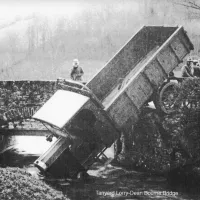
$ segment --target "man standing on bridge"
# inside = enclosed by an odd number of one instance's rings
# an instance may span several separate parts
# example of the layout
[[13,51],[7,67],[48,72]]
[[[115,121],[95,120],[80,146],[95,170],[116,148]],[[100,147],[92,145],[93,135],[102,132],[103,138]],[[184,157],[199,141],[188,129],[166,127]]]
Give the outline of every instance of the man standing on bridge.
[[82,81],[82,77],[84,73],[82,68],[79,66],[79,62],[78,59],[74,59],[73,62],[73,67],[70,74],[71,79],[77,81]]

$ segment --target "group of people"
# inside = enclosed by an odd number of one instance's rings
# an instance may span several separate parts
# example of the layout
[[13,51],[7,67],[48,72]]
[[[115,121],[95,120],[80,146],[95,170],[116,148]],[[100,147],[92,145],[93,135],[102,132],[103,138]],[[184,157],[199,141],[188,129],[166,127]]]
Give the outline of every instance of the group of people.
[[190,56],[187,60],[186,65],[183,66],[181,70],[182,72],[182,77],[200,77],[200,58],[199,60],[195,59],[192,59]]

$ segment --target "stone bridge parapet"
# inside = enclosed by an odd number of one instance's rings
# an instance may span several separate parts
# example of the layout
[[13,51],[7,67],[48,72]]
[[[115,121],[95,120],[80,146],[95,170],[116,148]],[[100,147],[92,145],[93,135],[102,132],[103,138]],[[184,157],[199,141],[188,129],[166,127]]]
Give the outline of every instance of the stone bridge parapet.
[[36,112],[38,108],[46,102],[55,92],[58,88],[58,84],[56,80],[54,81],[32,81],[25,80],[21,81],[0,81],[0,127],[2,128],[10,122],[21,121],[26,118],[31,118],[32,115]]

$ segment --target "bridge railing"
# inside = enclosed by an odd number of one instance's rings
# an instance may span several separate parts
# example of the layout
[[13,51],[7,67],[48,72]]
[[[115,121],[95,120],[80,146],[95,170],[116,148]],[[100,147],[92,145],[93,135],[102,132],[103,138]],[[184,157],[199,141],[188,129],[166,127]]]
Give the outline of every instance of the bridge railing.
[[59,80],[45,81],[47,80],[41,81],[36,81],[38,80],[32,81],[28,80],[12,81],[8,80],[10,81],[0,81],[0,128],[10,122],[21,121],[25,120],[23,119],[31,118],[32,116],[37,110],[42,105],[55,93],[58,88],[59,90]]

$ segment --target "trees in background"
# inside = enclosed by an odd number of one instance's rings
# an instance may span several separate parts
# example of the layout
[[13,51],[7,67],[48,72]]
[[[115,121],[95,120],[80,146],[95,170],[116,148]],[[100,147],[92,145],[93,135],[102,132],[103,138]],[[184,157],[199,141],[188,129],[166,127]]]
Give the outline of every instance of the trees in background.
[[200,18],[200,2],[197,0],[168,0],[168,2],[172,3],[174,5],[178,5],[180,7],[182,6],[184,9],[187,16],[188,21],[189,20],[193,20],[193,19],[195,20]]
[[[136,0],[134,1],[116,1],[115,6],[109,4],[100,4],[97,6],[83,10],[80,14],[70,18],[64,15],[58,18],[50,18],[38,15],[34,15],[24,23],[24,29],[17,35],[11,33],[7,35],[7,39],[9,48],[5,49],[1,51],[2,44],[0,48],[0,52],[5,51],[17,60],[25,60],[24,66],[22,61],[16,65],[25,68],[31,68],[34,66],[36,70],[44,70],[47,77],[55,78],[56,70],[59,72],[64,62],[77,57],[81,60],[99,60],[107,62],[142,25],[173,25],[181,24],[178,22],[185,19],[183,19],[184,14],[180,16],[178,11],[173,11],[173,6],[166,0],[162,3],[158,0]],[[178,1],[172,0],[172,2],[181,3],[194,2],[192,1]],[[194,35],[195,39],[195,44],[198,44],[196,35]],[[27,75],[18,73],[18,76],[22,77]],[[185,12],[187,12],[187,7],[183,6]],[[6,57],[2,57],[1,60],[5,61]],[[188,28],[193,25],[188,23]],[[191,30],[191,31],[195,30],[192,26]],[[16,24],[22,21],[18,20]],[[16,48],[19,53],[16,54]],[[15,71],[15,66],[12,67]]]

